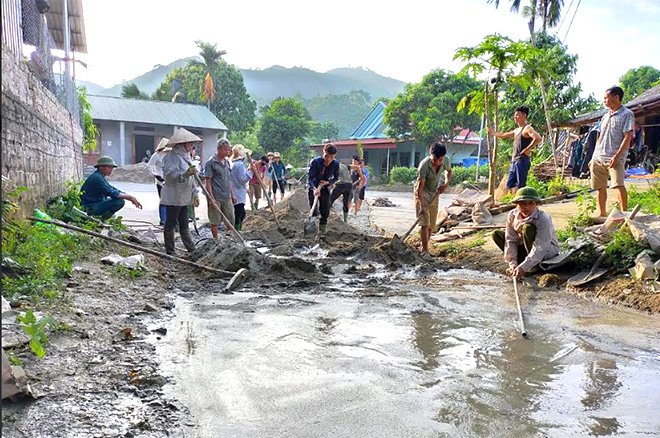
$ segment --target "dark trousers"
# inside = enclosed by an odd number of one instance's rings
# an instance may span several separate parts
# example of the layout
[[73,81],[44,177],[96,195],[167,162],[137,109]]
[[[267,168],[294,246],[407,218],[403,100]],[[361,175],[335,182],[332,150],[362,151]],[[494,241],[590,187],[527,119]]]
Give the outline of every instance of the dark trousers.
[[106,220],[110,218],[115,213],[124,207],[125,203],[125,200],[120,198],[111,198],[96,204],[89,206],[83,206],[85,210],[95,216],[99,216],[102,220]]
[[240,232],[242,228],[242,224],[246,214],[245,211],[245,205],[244,203],[240,203],[238,204],[234,204],[234,214],[235,220],[234,227]]
[[330,201],[331,205],[342,195],[343,206],[343,210],[345,213],[349,211],[349,204],[351,199],[352,191],[352,185],[349,181],[345,183],[340,183],[336,184],[332,192]]
[[522,188],[526,186],[527,178],[531,165],[531,161],[529,157],[523,154],[519,159],[512,163],[509,171],[506,186],[507,189],[518,188],[518,189]]
[[[317,210],[312,214],[317,217],[320,210],[320,217],[321,215],[320,223],[323,224],[327,223],[328,218],[330,211],[331,204],[330,199],[330,189],[326,186],[321,189],[319,202]],[[308,197],[310,208],[311,208],[314,202],[314,196],[313,189],[309,188],[308,191]]]
[[186,231],[189,229],[188,212],[188,206],[174,206],[166,205],[166,218],[164,230],[169,231],[173,231],[178,223],[180,232],[183,234],[184,230]]
[[[522,263],[529,253],[531,251],[537,232],[535,225],[527,224],[522,226],[523,244],[518,244],[518,253],[517,251],[518,264]],[[496,230],[492,236],[493,240],[499,248],[503,251],[505,250],[506,238],[504,230]]]
[[[166,220],[166,207],[163,205],[159,203],[159,221],[164,224]],[[157,191],[160,199],[161,194],[162,186],[156,184],[157,188]]]

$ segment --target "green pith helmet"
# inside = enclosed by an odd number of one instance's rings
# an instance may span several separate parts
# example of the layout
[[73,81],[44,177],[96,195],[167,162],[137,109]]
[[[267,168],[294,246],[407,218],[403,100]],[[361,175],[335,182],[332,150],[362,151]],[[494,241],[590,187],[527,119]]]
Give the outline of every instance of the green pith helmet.
[[103,156],[98,159],[98,160],[94,167],[97,168],[100,166],[107,166],[118,167],[112,157],[108,156]]
[[512,201],[514,203],[522,201],[526,201],[541,202],[541,198],[540,198],[536,189],[532,187],[523,187],[517,191],[515,196]]

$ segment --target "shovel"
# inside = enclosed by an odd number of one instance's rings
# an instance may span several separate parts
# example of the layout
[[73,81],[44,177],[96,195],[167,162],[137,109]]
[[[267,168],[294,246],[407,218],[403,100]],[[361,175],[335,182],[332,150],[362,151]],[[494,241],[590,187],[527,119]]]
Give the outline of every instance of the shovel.
[[603,276],[609,269],[598,269],[607,256],[605,252],[603,252],[589,271],[582,272],[572,277],[567,281],[567,285],[572,286],[579,286],[583,285]]
[[309,218],[305,219],[304,226],[304,235],[313,234],[317,232],[317,228],[316,219],[313,215],[316,210],[319,201],[319,197],[317,196],[314,201],[309,213]]

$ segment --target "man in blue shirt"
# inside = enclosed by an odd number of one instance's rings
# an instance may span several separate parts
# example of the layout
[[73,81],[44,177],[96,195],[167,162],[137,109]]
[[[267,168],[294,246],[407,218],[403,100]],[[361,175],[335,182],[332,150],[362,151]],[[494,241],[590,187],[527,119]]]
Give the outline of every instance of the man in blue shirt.
[[273,203],[276,203],[276,194],[279,189],[281,196],[281,201],[285,200],[284,199],[285,183],[284,179],[285,169],[285,164],[281,161],[281,157],[279,152],[275,152],[273,158],[275,161],[271,162],[272,173],[271,178],[272,176]]
[[142,209],[142,206],[135,197],[122,192],[108,183],[106,178],[112,174],[113,170],[117,165],[111,157],[107,156],[103,156],[98,159],[96,166],[94,166],[97,170],[88,177],[81,188],[81,205],[85,211],[99,217],[103,220],[109,219],[115,213],[125,206],[125,200],[132,202],[138,209]]
[[338,180],[339,176],[339,163],[335,158],[337,150],[333,144],[329,143],[324,146],[323,156],[314,158],[310,163],[308,174],[308,197],[310,208],[313,206],[315,198],[319,198],[319,209],[314,212],[314,216],[318,215],[318,210],[320,210],[320,230],[323,234],[327,228],[327,222],[331,205],[330,186]]

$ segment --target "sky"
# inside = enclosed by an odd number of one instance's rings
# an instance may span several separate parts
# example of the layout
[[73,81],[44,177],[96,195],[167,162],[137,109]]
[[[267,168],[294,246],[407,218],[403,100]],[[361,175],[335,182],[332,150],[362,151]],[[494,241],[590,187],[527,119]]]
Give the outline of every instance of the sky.
[[[227,51],[224,59],[240,68],[264,69],[274,65],[289,67],[299,66],[322,72],[341,67],[366,67],[382,75],[408,82],[419,82],[424,75],[438,67],[458,72],[463,65],[452,59],[457,47],[477,45],[487,34],[497,33],[515,39],[528,38],[526,19],[509,11],[509,0],[500,0],[499,10],[485,0],[408,0],[404,2],[385,0],[336,0],[329,2],[294,0],[267,1],[263,0],[220,1],[206,0],[83,0],[83,5],[88,53],[79,55],[89,68],[76,67],[76,77],[108,87],[143,74],[156,66],[198,54],[194,41],[201,39]],[[564,0],[564,21],[557,33],[571,52],[579,56],[576,79],[581,82],[585,95],[592,92],[599,101],[605,89],[617,83],[619,77],[631,68],[649,65],[660,68],[660,0]]]

